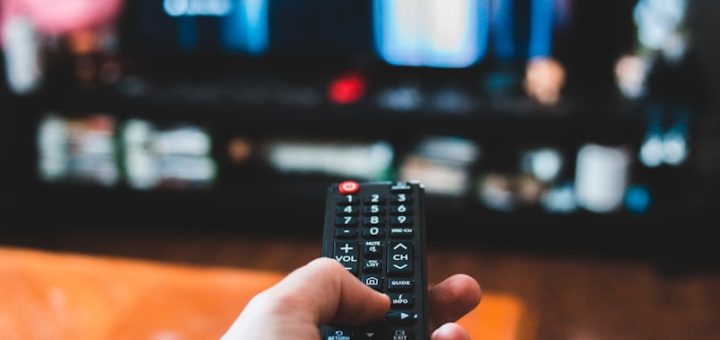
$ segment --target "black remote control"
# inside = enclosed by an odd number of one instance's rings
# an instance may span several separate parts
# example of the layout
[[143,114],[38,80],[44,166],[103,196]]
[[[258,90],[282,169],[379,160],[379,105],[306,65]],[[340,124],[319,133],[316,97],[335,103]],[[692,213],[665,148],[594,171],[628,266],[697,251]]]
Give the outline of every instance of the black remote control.
[[390,295],[391,309],[384,319],[375,324],[358,327],[345,327],[341,325],[329,325],[321,328],[322,340],[354,340],[358,339],[401,340],[429,340],[426,301],[427,292],[425,250],[424,188],[416,182],[385,182],[359,183],[352,181],[346,181],[328,188],[323,241],[323,256],[334,258],[369,287]]

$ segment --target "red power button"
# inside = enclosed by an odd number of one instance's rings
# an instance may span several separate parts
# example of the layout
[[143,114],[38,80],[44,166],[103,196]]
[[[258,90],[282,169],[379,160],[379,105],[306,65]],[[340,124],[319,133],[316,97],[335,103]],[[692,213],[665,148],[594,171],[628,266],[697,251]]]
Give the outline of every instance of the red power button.
[[347,195],[352,194],[359,192],[360,184],[354,181],[345,181],[340,183],[338,187],[340,195],[341,194]]

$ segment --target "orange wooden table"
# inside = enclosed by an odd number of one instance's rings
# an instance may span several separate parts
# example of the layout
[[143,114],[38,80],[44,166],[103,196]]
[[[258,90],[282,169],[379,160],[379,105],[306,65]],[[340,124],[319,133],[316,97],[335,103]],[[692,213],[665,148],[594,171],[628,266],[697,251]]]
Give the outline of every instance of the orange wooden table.
[[[9,248],[0,248],[0,340],[24,339],[217,339],[223,334],[245,305],[256,293],[272,285],[282,278],[282,274],[239,269],[182,266],[143,261],[78,255]],[[534,338],[535,322],[521,301],[513,296],[485,292],[481,305],[459,322],[471,332],[473,339],[512,340],[528,340]]]

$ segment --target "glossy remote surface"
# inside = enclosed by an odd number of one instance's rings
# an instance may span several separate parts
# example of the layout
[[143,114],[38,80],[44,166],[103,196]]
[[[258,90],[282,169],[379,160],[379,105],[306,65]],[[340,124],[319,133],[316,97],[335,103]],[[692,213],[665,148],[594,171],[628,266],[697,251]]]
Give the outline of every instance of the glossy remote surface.
[[420,184],[412,182],[383,182],[361,183],[346,181],[328,188],[324,225],[323,246],[323,256],[334,258],[342,264],[361,281],[372,288],[389,295],[391,299],[391,309],[384,319],[374,324],[357,327],[346,327],[342,325],[330,325],[321,328],[322,340],[386,339],[391,340],[429,340],[426,306],[426,291],[424,190]]

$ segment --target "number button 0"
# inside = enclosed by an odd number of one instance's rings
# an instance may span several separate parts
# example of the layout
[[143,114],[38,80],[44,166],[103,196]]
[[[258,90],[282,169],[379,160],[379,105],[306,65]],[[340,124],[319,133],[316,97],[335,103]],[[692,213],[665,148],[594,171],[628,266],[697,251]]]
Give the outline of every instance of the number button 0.
[[363,237],[369,239],[376,239],[383,238],[385,235],[385,230],[381,228],[375,227],[371,227],[369,228],[364,228],[363,231]]

